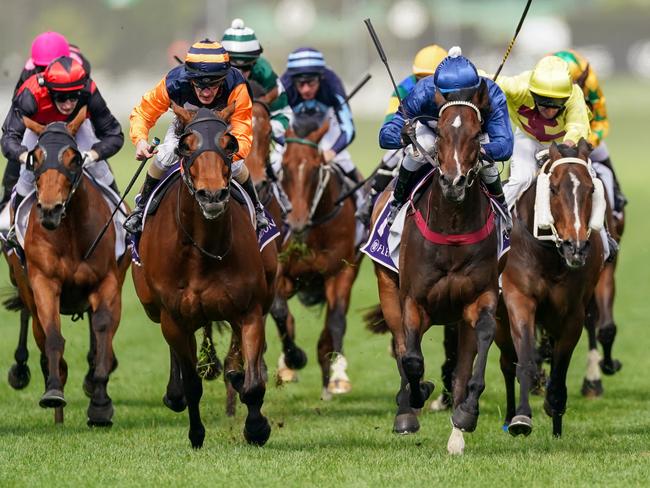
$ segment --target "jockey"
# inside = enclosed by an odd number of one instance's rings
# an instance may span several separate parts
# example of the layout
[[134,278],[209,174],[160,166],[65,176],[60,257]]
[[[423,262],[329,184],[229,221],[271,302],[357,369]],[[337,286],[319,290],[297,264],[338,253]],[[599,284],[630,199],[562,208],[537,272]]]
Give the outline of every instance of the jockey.
[[[34,74],[42,73],[50,62],[61,56],[69,56],[81,63],[89,77],[90,73],[90,65],[86,58],[81,54],[76,46],[70,45],[64,36],[57,32],[43,32],[34,39],[31,46],[30,57],[25,64],[14,90],[14,98],[23,83]],[[18,180],[20,172],[20,161],[9,159],[3,177],[4,194],[0,203],[1,206],[8,202],[13,188]]]
[[228,52],[217,42],[205,39],[192,45],[186,55],[184,64],[171,69],[153,89],[144,94],[140,103],[133,110],[130,116],[130,137],[136,148],[136,159],[142,160],[154,157],[153,163],[149,167],[143,187],[135,208],[124,224],[125,229],[133,235],[142,232],[143,212],[149,198],[165,172],[178,161],[176,152],[179,136],[175,122],[171,124],[162,143],[154,153],[149,153],[148,133],[156,122],[170,107],[172,102],[189,110],[196,110],[202,107],[210,109],[221,109],[235,102],[235,110],[230,120],[230,133],[238,142],[238,152],[233,156],[232,176],[249,195],[255,206],[257,228],[262,229],[269,225],[248,170],[243,162],[250,150],[252,139],[252,104],[245,78],[240,71],[231,68]]
[[[400,149],[406,145],[402,134],[405,129],[405,113],[410,117],[427,116],[437,120],[440,107],[436,106],[435,99],[437,89],[447,101],[458,99],[459,94],[465,100],[483,84],[487,85],[490,102],[490,110],[482,119],[483,134],[481,138],[481,151],[485,157],[479,174],[488,191],[502,206],[506,230],[512,225],[505,201],[498,170],[494,161],[505,161],[511,157],[513,145],[513,136],[508,117],[506,99],[500,88],[491,79],[480,76],[471,61],[462,55],[459,47],[453,47],[437,68],[434,75],[420,80],[410,94],[403,99],[403,106],[380,129],[379,141],[382,148],[389,149]],[[427,162],[422,155],[414,153],[413,146],[409,145],[405,150],[405,156],[399,172],[393,195],[390,212],[388,219],[391,225],[415,184],[416,172]],[[428,124],[417,123],[414,133],[425,150],[435,145],[436,136]]]
[[[433,75],[438,65],[448,54],[446,50],[436,44],[432,44],[421,49],[414,58],[412,68],[412,74],[402,80],[397,87],[397,92],[393,91],[389,103],[384,121],[385,123],[392,119],[399,106],[399,98],[404,99],[413,89],[418,81],[427,76]],[[383,191],[392,179],[394,170],[404,157],[404,149],[393,149],[387,151],[382,158],[381,162],[374,174],[369,180],[370,184],[370,197],[365,200],[363,205],[357,212],[357,216],[365,225],[369,223],[376,195]]]
[[[537,152],[547,148],[553,142],[575,146],[581,138],[588,139],[590,134],[589,112],[581,88],[572,82],[568,64],[562,59],[553,55],[543,57],[532,71],[527,71],[512,77],[500,76],[497,82],[506,95],[510,117],[515,127],[515,144],[511,162],[509,179],[503,188],[509,208],[512,208],[523,193],[534,181],[538,173]],[[603,226],[603,243],[609,246],[609,259],[613,258],[617,250],[617,245]]]
[[589,157],[594,164],[594,168],[607,187],[611,207],[615,212],[620,213],[627,202],[622,192],[611,161],[607,146],[604,141],[609,131],[609,122],[606,109],[605,98],[594,70],[587,60],[578,53],[572,50],[555,52],[554,55],[568,62],[571,78],[582,90],[587,105],[590,109],[592,115],[590,123],[591,133],[588,140],[592,145],[594,149]]
[[[341,169],[343,173],[355,183],[359,181],[356,168],[347,149],[355,135],[355,129],[349,105],[345,101],[346,95],[343,85],[339,77],[330,69],[326,67],[325,61],[322,53],[312,48],[304,47],[295,50],[289,54],[286,72],[281,77],[279,83],[280,93],[286,93],[290,105],[294,115],[303,112],[320,112],[324,114],[329,114],[329,129],[319,143],[322,153],[322,158],[325,163],[333,162]],[[282,168],[273,168],[277,172]]]
[[[259,84],[263,94],[256,99],[267,104],[271,117],[270,121],[273,135],[272,149],[270,158],[277,166],[281,165],[282,152],[280,143],[288,127],[291,110],[288,104],[286,92],[278,95],[278,77],[268,60],[261,55],[263,50],[252,28],[246,27],[242,19],[237,18],[232,21],[231,27],[224,32],[221,43],[224,48],[228,51],[231,65],[239,70],[249,82],[253,81]],[[281,185],[277,185],[279,195],[282,200],[281,205],[287,212],[291,210],[291,205]],[[270,179],[277,182],[277,176],[268,164],[267,169],[267,174]]]
[[13,101],[2,128],[3,133],[0,142],[3,154],[10,160],[21,161],[20,177],[15,187],[14,209],[18,206],[25,196],[34,189],[34,173],[25,168],[24,164],[27,160],[28,152],[36,145],[37,137],[31,131],[26,129],[23,119],[24,116],[44,125],[57,121],[71,121],[83,107],[86,107],[88,120],[84,122],[75,136],[78,146],[84,157],[84,166],[95,179],[118,192],[115,180],[106,159],[117,153],[123,145],[124,137],[119,123],[109,110],[94,81],[90,80],[82,64],[70,57],[62,56],[51,62],[42,74],[34,74],[22,85]]

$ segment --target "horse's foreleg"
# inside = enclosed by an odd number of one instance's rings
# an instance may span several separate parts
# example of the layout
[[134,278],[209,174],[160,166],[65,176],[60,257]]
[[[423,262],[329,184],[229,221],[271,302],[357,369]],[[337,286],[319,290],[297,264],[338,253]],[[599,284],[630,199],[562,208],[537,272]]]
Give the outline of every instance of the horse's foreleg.
[[458,359],[458,334],[457,325],[451,324],[444,327],[444,337],[443,342],[445,359],[441,367],[441,376],[443,383],[443,390],[440,394],[437,399],[431,402],[430,409],[435,412],[447,410],[452,406],[453,400],[452,396],[454,375]]
[[501,299],[497,311],[498,317],[495,337],[495,341],[500,351],[500,366],[504,380],[506,391],[506,410],[504,422],[504,430],[506,430],[515,413],[515,392],[516,364],[517,360],[516,353],[510,332],[510,327],[506,310],[502,300]]
[[554,346],[551,370],[544,406],[544,411],[553,419],[553,435],[557,437],[561,436],[562,432],[562,418],[566,408],[567,397],[566,378],[567,373],[573,351],[579,339],[584,321],[584,314],[581,309],[573,316],[565,319],[562,329],[562,336],[556,339]]
[[244,376],[241,340],[241,327],[237,324],[232,324],[232,329],[231,340],[228,352],[224,361],[224,380],[227,392],[226,409],[226,415],[231,417],[235,415],[236,411],[236,394],[242,391],[244,380]]
[[31,375],[29,367],[27,363],[29,355],[27,345],[27,338],[30,314],[27,308],[25,307],[20,310],[20,322],[19,341],[14,356],[16,363],[11,366],[8,377],[9,382],[12,387],[17,390],[25,388],[29,384]]
[[202,447],[205,435],[205,428],[201,421],[199,404],[202,396],[202,382],[196,371],[196,342],[194,333],[187,330],[177,323],[166,310],[161,310],[161,327],[164,337],[175,354],[181,369],[181,374],[188,411],[190,425],[188,437],[193,448],[197,449]]
[[588,341],[587,367],[581,390],[582,395],[589,398],[595,398],[601,396],[603,392],[601,377],[601,373],[599,365],[600,357],[597,346],[596,329],[599,315],[595,300],[593,297],[587,308],[587,312],[584,326],[587,332]]
[[434,387],[433,383],[429,382],[421,382],[424,372],[424,360],[421,348],[421,344],[422,336],[427,325],[423,310],[412,297],[406,296],[402,310],[402,317],[401,321],[404,335],[404,353],[401,358],[402,367],[408,381],[409,395],[409,401],[412,408],[419,409],[423,407],[425,402],[433,391]]
[[282,353],[278,365],[278,377],[283,382],[291,382],[297,380],[297,376],[294,370],[301,369],[306,365],[307,361],[306,353],[299,347],[295,344],[295,320],[289,309],[286,297],[283,293],[277,292],[270,310],[271,315],[275,321],[279,336],[282,343]]
[[240,392],[240,400],[248,407],[248,414],[245,421],[244,436],[248,443],[263,446],[267,441],[271,432],[270,424],[261,412],[266,388],[263,375],[263,355],[265,344],[264,322],[260,308],[249,315],[241,324],[242,350],[245,361],[245,377],[243,386]]
[[184,394],[184,390],[181,375],[181,367],[178,359],[174,351],[170,345],[169,349],[170,363],[169,378],[165,393],[162,400],[165,406],[166,406],[171,410],[178,413],[184,411],[187,405]]
[[63,357],[65,341],[61,333],[59,309],[60,286],[56,283],[37,272],[30,276],[31,283],[34,294],[34,300],[38,317],[34,321],[34,334],[40,349],[47,362],[47,375],[45,392],[38,404],[44,408],[56,408],[65,406],[66,402],[64,398],[63,390],[67,377],[67,365],[64,366]]
[[[347,373],[347,360],[343,354],[343,341],[347,326],[346,317],[350,300],[351,289],[357,272],[355,266],[347,266],[336,275],[326,280],[325,285],[325,292],[327,304],[325,327],[329,333],[331,341],[331,350],[319,350],[319,360],[323,369],[323,386],[327,388],[327,394],[341,394],[348,393],[351,389],[351,383]],[[320,358],[321,354],[325,356]]]
[[600,275],[594,294],[594,298],[597,306],[599,318],[597,325],[597,337],[603,348],[603,360],[599,363],[603,373],[607,375],[613,375],[621,369],[622,365],[620,361],[612,358],[612,349],[617,330],[613,315],[615,292],[615,263],[607,263]]
[[529,402],[529,395],[537,374],[537,365],[535,359],[535,318],[536,304],[534,300],[523,294],[513,287],[504,282],[504,297],[508,311],[510,323],[510,330],[517,357],[516,375],[520,385],[520,398],[516,413],[509,425],[508,430],[511,435],[516,436],[521,434],[529,435],[532,430],[532,412]]

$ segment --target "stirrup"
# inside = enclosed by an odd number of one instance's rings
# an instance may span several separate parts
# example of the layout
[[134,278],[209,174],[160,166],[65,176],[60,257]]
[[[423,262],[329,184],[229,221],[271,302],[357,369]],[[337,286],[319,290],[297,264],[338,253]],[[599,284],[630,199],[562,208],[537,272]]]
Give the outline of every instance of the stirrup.
[[142,232],[143,217],[144,209],[137,206],[127,218],[123,224],[123,228],[129,233],[133,235],[138,234]]
[[264,230],[270,226],[270,222],[266,216],[263,208],[258,207],[255,209],[256,225],[256,231],[260,231]]
[[389,211],[389,214],[387,218],[387,222],[388,228],[392,226],[403,205],[403,203],[398,202],[395,200],[393,200],[390,205],[391,207]]
[[5,238],[5,247],[8,249],[20,249],[20,244],[17,239],[16,231],[15,227],[15,223],[10,226],[10,227]]

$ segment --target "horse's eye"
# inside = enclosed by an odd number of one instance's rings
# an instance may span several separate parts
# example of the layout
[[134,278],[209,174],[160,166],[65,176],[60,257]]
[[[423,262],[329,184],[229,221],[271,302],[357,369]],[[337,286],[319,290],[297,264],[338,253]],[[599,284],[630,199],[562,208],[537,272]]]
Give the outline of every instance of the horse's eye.
[[187,155],[190,153],[190,149],[188,144],[185,142],[180,142],[178,148],[178,152],[182,155]]

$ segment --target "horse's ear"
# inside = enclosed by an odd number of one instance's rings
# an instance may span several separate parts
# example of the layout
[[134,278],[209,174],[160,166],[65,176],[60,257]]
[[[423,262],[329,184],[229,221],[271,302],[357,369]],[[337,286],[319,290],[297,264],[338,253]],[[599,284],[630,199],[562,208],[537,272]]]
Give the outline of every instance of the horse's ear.
[[223,120],[227,122],[229,122],[231,117],[234,113],[236,104],[234,100],[232,103],[226,106],[223,110],[219,111],[215,110],[215,115]]
[[436,88],[434,98],[435,103],[438,108],[438,109],[444,105],[447,101],[439,89]]
[[308,135],[307,139],[313,142],[318,143],[327,132],[329,129],[329,121],[326,120],[320,127]]
[[558,147],[556,143],[554,142],[553,141],[549,148],[549,155],[551,160],[554,161],[561,158],[562,157]]
[[592,151],[592,147],[590,143],[585,139],[581,137],[577,144],[578,154],[579,158],[586,160],[588,158]]
[[67,124],[67,128],[71,135],[75,135],[86,118],[87,110],[87,106],[85,106],[80,109],[78,113],[72,121]]
[[193,118],[194,114],[190,111],[172,101],[171,106],[172,110],[181,122],[184,127],[190,123]]
[[483,78],[480,84],[473,96],[473,103],[480,109],[484,109],[488,107],[490,102],[489,101],[489,92],[488,87],[486,82]]
[[25,127],[29,129],[38,135],[40,135],[45,129],[45,125],[40,124],[33,120],[25,116],[22,117]]

